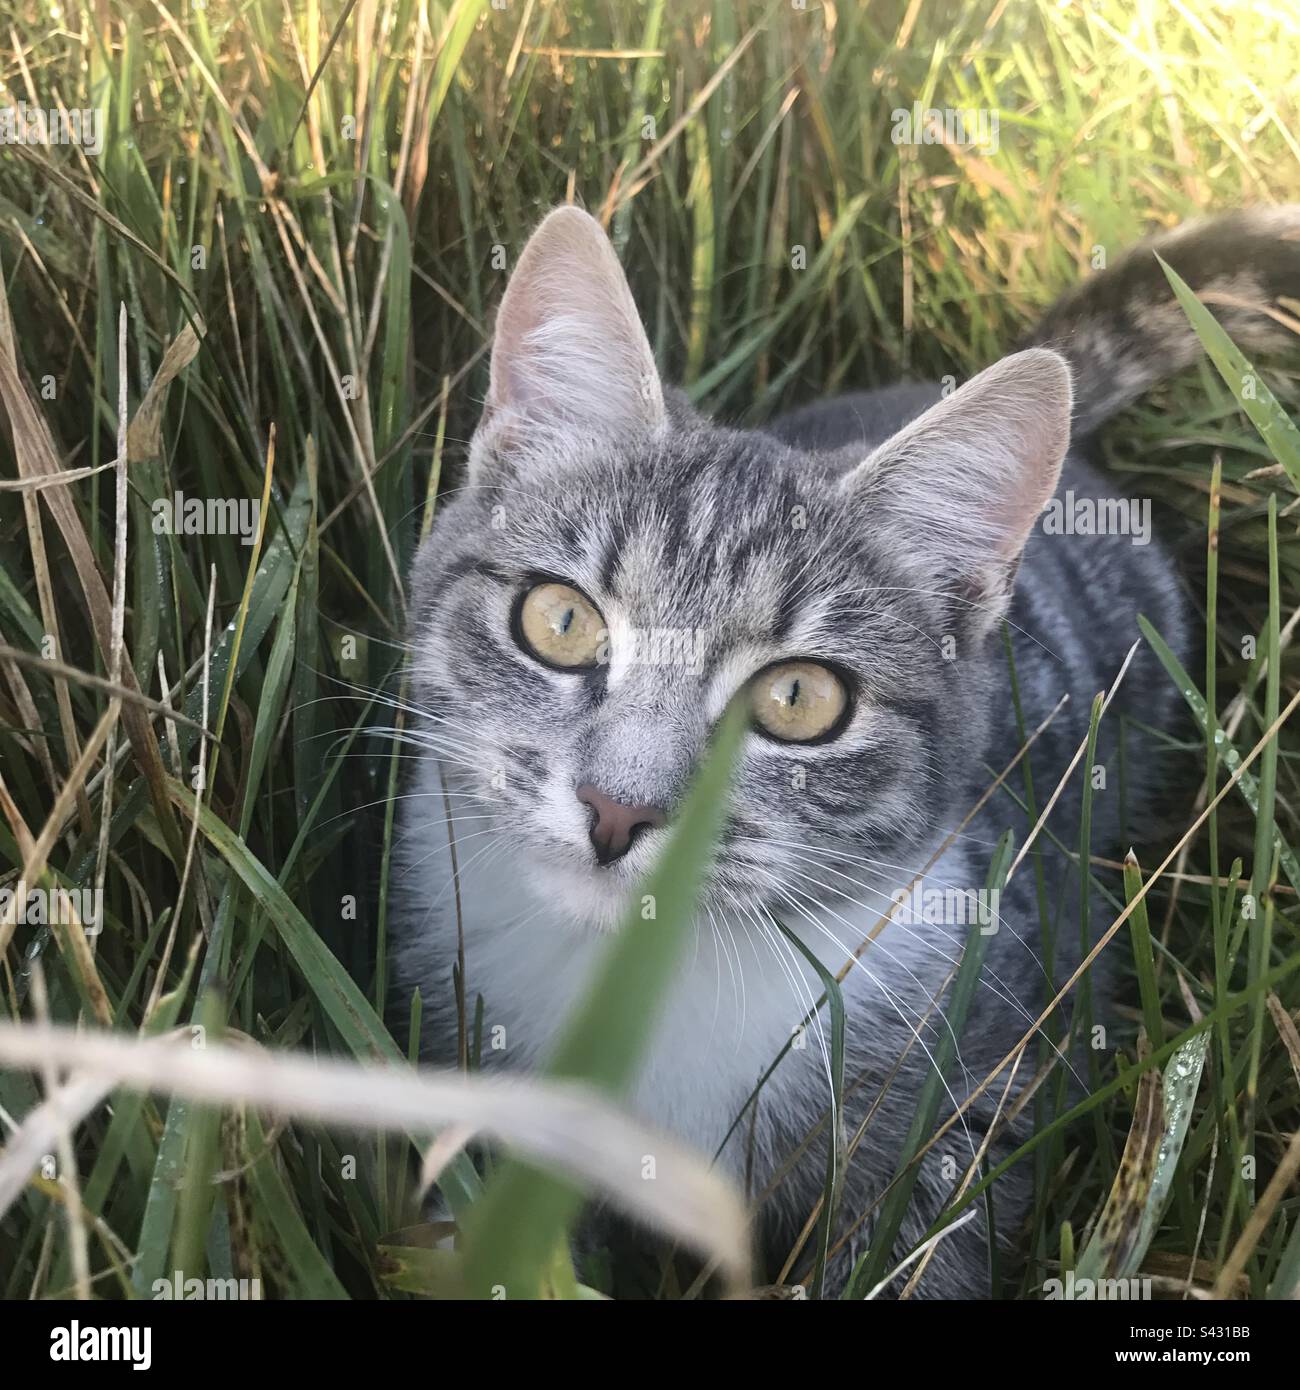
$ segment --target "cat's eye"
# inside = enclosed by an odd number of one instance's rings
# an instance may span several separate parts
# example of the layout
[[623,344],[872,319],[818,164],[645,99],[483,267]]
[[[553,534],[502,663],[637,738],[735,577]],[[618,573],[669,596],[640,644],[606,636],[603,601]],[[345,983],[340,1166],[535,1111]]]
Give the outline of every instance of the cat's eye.
[[563,669],[581,669],[594,667],[599,663],[608,634],[602,616],[592,603],[576,589],[558,582],[544,582],[527,591],[518,605],[515,622],[517,637],[526,650],[546,664]]
[[844,681],[827,666],[807,661],[793,661],[770,667],[758,674],[751,683],[750,700],[754,720],[765,733],[780,741],[803,743],[819,741],[832,736],[842,727],[848,707],[848,693]]

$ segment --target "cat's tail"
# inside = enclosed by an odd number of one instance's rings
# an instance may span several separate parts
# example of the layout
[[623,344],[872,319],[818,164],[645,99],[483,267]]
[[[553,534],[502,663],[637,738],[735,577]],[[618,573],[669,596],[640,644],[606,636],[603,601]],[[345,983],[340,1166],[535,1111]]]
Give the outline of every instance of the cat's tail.
[[1154,253],[1158,253],[1200,297],[1240,348],[1248,354],[1300,345],[1300,204],[1246,209],[1191,222],[1141,243],[1058,300],[1021,346],[1048,346],[1064,354],[1073,369],[1075,397],[1073,432],[1077,438],[1087,434],[1151,386],[1196,361],[1202,350]]

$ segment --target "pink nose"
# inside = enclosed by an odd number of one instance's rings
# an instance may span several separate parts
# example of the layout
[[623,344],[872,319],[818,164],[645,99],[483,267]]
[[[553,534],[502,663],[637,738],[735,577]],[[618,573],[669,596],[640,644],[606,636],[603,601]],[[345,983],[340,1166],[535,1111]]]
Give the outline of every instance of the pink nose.
[[664,812],[656,807],[648,805],[628,806],[616,801],[590,784],[582,784],[576,790],[577,799],[591,809],[590,838],[600,864],[609,865],[627,853],[639,833],[648,828],[662,826],[667,822]]

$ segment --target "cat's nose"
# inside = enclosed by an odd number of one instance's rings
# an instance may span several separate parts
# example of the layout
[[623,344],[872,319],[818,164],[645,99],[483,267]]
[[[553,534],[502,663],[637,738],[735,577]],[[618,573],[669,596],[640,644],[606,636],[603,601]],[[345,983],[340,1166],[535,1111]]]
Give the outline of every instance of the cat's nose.
[[667,818],[661,809],[648,805],[631,806],[620,803],[590,784],[582,784],[576,788],[576,798],[591,810],[589,837],[601,865],[611,864],[627,853],[638,835],[645,829],[664,825]]

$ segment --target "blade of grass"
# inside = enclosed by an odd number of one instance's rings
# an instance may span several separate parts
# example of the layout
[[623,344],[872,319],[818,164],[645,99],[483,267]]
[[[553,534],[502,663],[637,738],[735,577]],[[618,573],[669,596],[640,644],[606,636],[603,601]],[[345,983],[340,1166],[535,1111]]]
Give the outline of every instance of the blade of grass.
[[[725,819],[731,774],[748,722],[739,702],[730,707],[718,727],[713,748],[686,797],[659,865],[650,873],[575,1015],[569,1020],[547,1068],[548,1076],[577,1078],[615,1095],[630,1082],[693,927],[695,904]],[[578,1189],[518,1161],[506,1161],[494,1175],[466,1225],[466,1282],[472,1296],[487,1297],[498,1287],[513,1299],[539,1296],[544,1275],[581,1203]]]

